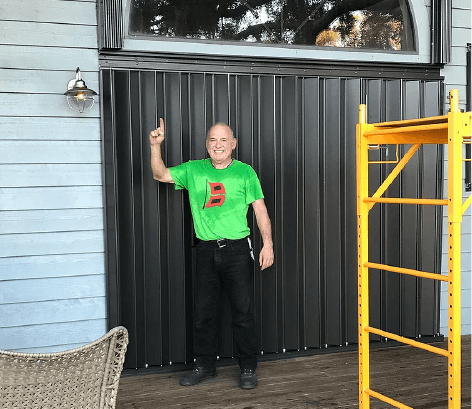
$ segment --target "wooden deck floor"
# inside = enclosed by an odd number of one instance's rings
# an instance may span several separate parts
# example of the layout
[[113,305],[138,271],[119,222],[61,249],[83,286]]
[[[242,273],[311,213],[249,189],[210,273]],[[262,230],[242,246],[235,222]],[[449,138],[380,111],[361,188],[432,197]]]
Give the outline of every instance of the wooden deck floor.
[[[239,370],[237,366],[218,367],[218,377],[194,387],[180,387],[179,382],[182,372],[166,374],[121,377],[116,409],[151,409],[162,408],[171,409],[184,408],[201,409],[220,408],[243,409],[324,408],[358,408],[357,393],[358,383],[357,352],[343,352],[280,360],[260,363],[258,369],[259,385],[257,389],[244,391],[238,388]],[[445,358],[432,353],[406,346],[396,348],[371,350],[371,385],[372,389],[416,409],[447,409],[447,362]],[[465,336],[462,343],[462,408],[471,408],[471,359],[470,336]],[[371,409],[391,408],[392,406],[371,398]],[[446,342],[433,344],[445,348]]]

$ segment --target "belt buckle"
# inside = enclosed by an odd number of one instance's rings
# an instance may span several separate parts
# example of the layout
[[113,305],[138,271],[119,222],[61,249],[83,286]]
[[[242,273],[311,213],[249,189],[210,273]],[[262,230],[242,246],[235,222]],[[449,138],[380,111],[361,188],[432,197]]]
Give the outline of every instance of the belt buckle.
[[219,248],[222,249],[220,248],[226,247],[226,242],[225,244],[226,239],[218,239],[220,240],[216,240],[216,242]]

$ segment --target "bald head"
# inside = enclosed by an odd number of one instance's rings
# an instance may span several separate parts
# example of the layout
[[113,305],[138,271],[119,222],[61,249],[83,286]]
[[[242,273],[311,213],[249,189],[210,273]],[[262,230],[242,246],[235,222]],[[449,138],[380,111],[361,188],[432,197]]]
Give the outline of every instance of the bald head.
[[234,137],[232,129],[226,124],[222,122],[217,122],[219,123],[216,123],[208,130],[207,135],[207,141],[210,137],[210,134],[214,131],[218,132],[219,133],[224,132],[229,133],[232,139],[234,139]]

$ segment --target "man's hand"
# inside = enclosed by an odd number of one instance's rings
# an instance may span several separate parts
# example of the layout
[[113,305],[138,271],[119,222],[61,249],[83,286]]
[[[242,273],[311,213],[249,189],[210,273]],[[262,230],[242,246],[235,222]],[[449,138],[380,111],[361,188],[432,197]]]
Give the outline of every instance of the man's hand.
[[165,138],[164,120],[160,117],[160,127],[150,132],[150,142],[151,146],[156,145],[161,145]]
[[262,249],[261,250],[259,257],[259,262],[261,267],[261,271],[269,267],[273,264],[274,260],[273,246],[271,245],[264,245]]
[[174,183],[173,179],[169,170],[165,165],[162,159],[161,149],[161,145],[165,138],[164,123],[163,119],[160,117],[160,127],[152,131],[151,132],[149,137],[151,146],[151,163],[153,178],[161,182],[170,183]]

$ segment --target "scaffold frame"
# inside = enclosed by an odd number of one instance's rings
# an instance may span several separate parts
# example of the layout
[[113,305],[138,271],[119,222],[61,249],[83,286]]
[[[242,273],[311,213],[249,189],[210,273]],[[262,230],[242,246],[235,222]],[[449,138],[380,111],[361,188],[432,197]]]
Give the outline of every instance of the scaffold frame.
[[[461,232],[462,215],[471,203],[471,195],[463,204],[462,199],[463,168],[462,145],[471,141],[471,112],[462,113],[459,109],[458,90],[452,90],[449,95],[450,99],[450,110],[447,115],[434,117],[372,124],[367,123],[366,104],[359,105],[359,122],[356,128],[356,153],[358,256],[358,297],[359,409],[370,409],[370,398],[373,397],[401,409],[414,409],[370,388],[369,334],[374,334],[441,355],[448,358],[448,409],[461,409]],[[376,203],[384,203],[447,206],[448,246],[448,268],[447,275],[431,272],[427,272],[369,262],[368,246],[369,242],[369,212]],[[369,326],[369,269],[374,269],[442,281],[448,283],[448,312],[447,349],[440,348]],[[447,199],[390,198],[382,196],[422,144],[447,144],[448,176]],[[396,165],[374,194],[369,198],[369,165],[384,163],[380,161],[369,162],[369,150],[384,145],[405,145],[412,145],[401,159],[397,157]]]

